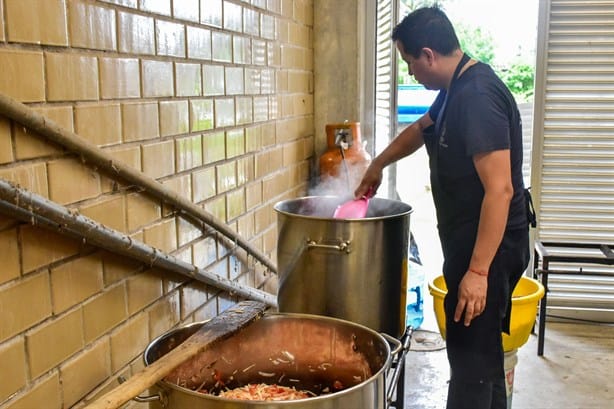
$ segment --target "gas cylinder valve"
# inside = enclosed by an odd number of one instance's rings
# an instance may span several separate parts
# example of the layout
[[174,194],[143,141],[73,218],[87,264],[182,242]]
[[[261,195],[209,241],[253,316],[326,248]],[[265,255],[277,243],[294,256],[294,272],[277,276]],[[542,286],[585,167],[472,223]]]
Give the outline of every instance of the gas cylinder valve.
[[342,148],[346,151],[352,144],[352,138],[349,138],[350,135],[349,128],[342,127],[340,128],[335,129],[335,145]]

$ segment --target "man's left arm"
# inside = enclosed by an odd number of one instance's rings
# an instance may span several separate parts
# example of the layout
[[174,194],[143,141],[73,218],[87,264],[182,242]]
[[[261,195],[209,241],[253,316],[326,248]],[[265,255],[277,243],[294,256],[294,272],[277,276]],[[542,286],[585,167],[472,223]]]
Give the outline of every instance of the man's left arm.
[[486,305],[487,277],[490,266],[503,237],[505,231],[510,203],[513,195],[513,188],[511,174],[510,149],[504,149],[473,155],[473,162],[484,189],[484,195],[481,210],[476,241],[468,269],[459,286],[458,302],[454,318],[457,322],[461,319],[464,310],[464,324],[468,326],[473,318],[481,314]]

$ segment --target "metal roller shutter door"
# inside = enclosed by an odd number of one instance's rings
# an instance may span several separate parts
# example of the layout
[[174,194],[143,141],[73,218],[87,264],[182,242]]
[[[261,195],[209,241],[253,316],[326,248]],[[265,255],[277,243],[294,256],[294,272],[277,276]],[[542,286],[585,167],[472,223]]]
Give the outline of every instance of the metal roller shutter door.
[[[375,144],[375,155],[380,154],[390,142],[392,138],[396,133],[396,49],[391,39],[393,29],[397,22],[398,0],[377,0],[375,56]],[[386,197],[394,197],[396,182],[396,165],[391,165],[384,172],[384,181],[379,190],[379,194]]]
[[[538,42],[532,171],[533,194],[538,212],[537,239],[546,242],[596,243],[614,245],[614,1],[551,0],[540,2],[540,18]],[[548,315],[601,321],[614,322],[614,268],[607,266],[584,266],[586,270],[611,272],[612,276],[584,276],[550,275]],[[552,265],[551,269],[570,269],[570,265],[560,266]],[[572,269],[580,269],[581,265],[572,265]]]

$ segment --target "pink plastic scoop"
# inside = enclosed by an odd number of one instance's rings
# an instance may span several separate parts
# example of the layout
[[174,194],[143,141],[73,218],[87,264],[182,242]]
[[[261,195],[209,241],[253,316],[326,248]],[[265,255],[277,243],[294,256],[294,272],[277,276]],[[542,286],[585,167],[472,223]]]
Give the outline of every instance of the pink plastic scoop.
[[369,200],[371,195],[371,187],[366,194],[360,198],[351,200],[340,205],[336,209],[333,215],[334,218],[339,219],[354,219],[363,218],[366,216],[369,204]]

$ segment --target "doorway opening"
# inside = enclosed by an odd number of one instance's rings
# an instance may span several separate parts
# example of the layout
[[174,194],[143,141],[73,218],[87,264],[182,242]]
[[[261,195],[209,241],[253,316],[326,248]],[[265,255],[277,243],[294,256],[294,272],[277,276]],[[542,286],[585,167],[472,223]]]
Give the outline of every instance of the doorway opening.
[[[444,10],[454,25],[463,50],[473,57],[492,66],[515,96],[523,121],[523,172],[526,186],[530,185],[530,168],[531,160],[533,100],[537,36],[538,0],[520,0],[513,2],[493,2],[489,0],[438,0],[437,4]],[[426,280],[430,281],[440,274],[443,262],[437,229],[436,216],[431,194],[427,152],[422,147],[414,154],[396,163],[395,189],[399,199],[412,205],[411,230],[418,247]],[[408,74],[406,64],[398,57],[394,88],[396,92],[396,132],[393,137],[427,111],[438,92],[426,90]],[[399,0],[398,21],[414,9],[436,3],[432,1],[408,0]],[[437,331],[431,297],[425,297],[425,318],[422,328]]]

